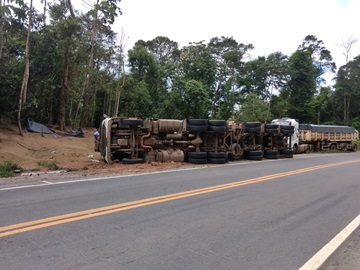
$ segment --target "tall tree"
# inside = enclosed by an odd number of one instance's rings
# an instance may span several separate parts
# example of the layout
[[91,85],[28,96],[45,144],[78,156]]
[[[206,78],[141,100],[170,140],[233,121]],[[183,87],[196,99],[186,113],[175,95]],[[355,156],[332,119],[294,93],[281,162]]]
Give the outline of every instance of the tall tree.
[[313,113],[313,109],[310,105],[310,103],[313,98],[316,91],[316,77],[318,74],[318,70],[314,67],[310,52],[305,50],[298,50],[293,54],[292,54],[289,60],[289,69],[290,79],[288,83],[287,90],[289,93],[289,103],[290,107],[288,112],[291,117],[298,119],[302,122],[307,122],[311,120]]
[[146,44],[143,40],[139,40],[132,49],[128,51],[128,58],[131,74],[134,80],[134,82],[139,84],[143,87],[148,87],[148,91],[150,94],[150,102],[156,106],[151,109],[151,114],[146,116],[150,117],[159,117],[159,110],[156,108],[161,108],[165,99],[166,91],[166,85],[164,81],[162,76],[161,67],[155,55],[146,48]]
[[[360,56],[356,56],[354,60],[341,67],[340,68],[337,75],[337,81],[335,85],[336,93],[341,97],[347,102],[343,102],[343,124],[348,125],[350,121],[351,116],[357,116],[354,112],[358,112],[358,104],[356,103],[354,104],[350,102],[356,97],[359,97],[360,91]],[[351,105],[353,105],[354,109]]]
[[88,119],[90,115],[91,106],[94,106],[96,101],[96,89],[92,87],[92,83],[94,67],[95,49],[97,45],[96,37],[100,29],[104,29],[104,30],[114,23],[116,17],[122,14],[119,6],[118,6],[121,0],[96,0],[95,3],[91,4],[88,2],[85,3],[91,8],[86,15],[90,23],[91,39],[90,52],[87,67],[87,73],[85,77],[84,84],[82,92],[83,101],[82,105],[83,107],[82,114],[80,120],[80,126],[82,127],[88,124]]
[[[252,44],[246,45],[238,42],[231,37],[216,37],[211,39],[208,45],[208,49],[210,52],[212,57],[216,64],[216,74],[213,93],[211,95],[212,104],[211,115],[212,118],[225,117],[229,117],[235,104],[231,91],[235,86],[235,78],[240,74],[244,64],[243,58],[248,52],[254,48]],[[223,110],[226,106],[228,113],[224,114]],[[229,102],[233,104],[228,104]]]
[[[343,123],[346,124],[349,122],[349,111],[351,100],[352,87],[346,87],[345,89],[344,87],[343,100]],[[343,42],[345,41],[343,39],[341,45],[342,46],[344,50],[343,55],[345,56],[346,64],[347,65],[351,56],[351,51],[353,47],[353,45],[357,42],[359,38],[349,37],[347,42]]]
[[20,93],[19,101],[18,116],[18,123],[19,133],[22,137],[23,136],[21,120],[21,116],[22,108],[23,104],[26,102],[26,98],[28,85],[30,69],[30,36],[32,25],[32,4],[33,2],[34,1],[30,0],[29,17],[29,25],[27,31],[26,43],[25,54],[25,68],[22,85]]
[[59,120],[59,129],[64,132],[66,125],[66,102],[68,90],[69,78],[70,53],[71,47],[72,36],[74,35],[78,28],[76,18],[71,1],[72,0],[66,0],[66,7],[70,13],[70,18],[66,18],[64,24],[64,36],[65,40],[64,49],[64,66],[63,70],[62,83],[60,93],[60,97]]
[[358,38],[352,37],[348,37],[348,41],[346,43],[342,38],[342,41],[340,45],[344,50],[343,54],[345,57],[346,64],[350,61],[351,57],[351,52],[353,48],[353,45],[360,39]]
[[300,45],[298,49],[308,51],[311,55],[312,60],[317,72],[316,77],[316,82],[319,84],[325,82],[325,79],[321,76],[328,72],[335,74],[336,69],[336,65],[333,59],[330,51],[324,46],[324,42],[313,35],[307,35],[304,39],[302,44]]
[[288,57],[284,55],[280,52],[275,52],[265,57],[261,56],[254,60],[248,61],[245,65],[244,71],[241,75],[239,81],[242,90],[241,93],[245,98],[250,92],[254,94],[259,98],[267,102],[268,106],[267,111],[270,116],[272,100],[274,93],[279,93],[286,84],[289,78],[288,69]]

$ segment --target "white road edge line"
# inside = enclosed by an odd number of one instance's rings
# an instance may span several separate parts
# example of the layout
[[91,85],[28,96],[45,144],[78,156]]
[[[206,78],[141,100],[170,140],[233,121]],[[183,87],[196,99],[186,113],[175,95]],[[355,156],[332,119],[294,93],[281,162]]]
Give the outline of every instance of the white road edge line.
[[105,180],[121,178],[139,176],[153,174],[169,173],[173,172],[184,171],[194,170],[203,168],[205,167],[198,167],[194,168],[188,168],[169,170],[150,172],[133,174],[129,174],[117,175],[100,177],[94,178],[90,178],[73,180],[57,182],[41,181],[45,184],[39,184],[20,186],[4,188],[0,188],[0,191],[4,191],[11,190],[29,188],[36,187],[40,187],[52,185],[57,185],[70,183],[87,182]]
[[[186,168],[168,170],[160,171],[148,172],[133,174],[128,174],[108,176],[93,178],[79,179],[66,181],[56,182],[41,181],[45,184],[39,184],[19,186],[3,188],[0,188],[0,191],[7,191],[12,190],[29,188],[36,187],[40,187],[52,185],[56,185],[72,183],[88,182],[113,179],[128,177],[140,176],[144,175],[157,174],[177,172],[184,171],[188,171],[201,169],[208,168],[214,168],[222,166],[222,167],[233,166],[239,166],[249,164],[248,162],[243,162],[245,163],[235,163],[218,165],[212,164],[211,166],[207,165],[202,166],[198,167]],[[276,160],[268,160],[264,161],[251,161],[251,163],[268,162],[276,162]],[[286,159],[289,160],[291,159]]]
[[41,181],[47,184],[53,184],[53,183],[45,180]]
[[[12,190],[29,188],[46,186],[51,185],[57,185],[61,184],[87,182],[103,180],[137,176],[153,174],[169,173],[174,172],[194,170],[206,168],[217,167],[240,166],[246,165],[250,163],[271,162],[278,162],[278,160],[263,160],[261,161],[254,161],[239,163],[234,163],[218,165],[212,164],[210,167],[209,164],[204,166],[198,167],[186,168],[169,170],[150,172],[134,174],[116,175],[112,176],[108,176],[95,178],[81,179],[66,181],[57,182],[53,182],[41,181],[45,184],[39,184],[20,186],[4,188],[0,188],[0,191],[5,191]],[[316,155],[312,156],[305,155],[300,158],[304,158],[306,157],[310,158],[317,157]],[[282,161],[290,161],[294,159],[285,159]],[[328,154],[324,154],[324,156]]]
[[348,237],[353,231],[359,227],[360,223],[360,214],[349,224],[339,233],[327,244],[320,250],[308,261],[298,270],[315,270],[320,268],[323,264],[331,255]]

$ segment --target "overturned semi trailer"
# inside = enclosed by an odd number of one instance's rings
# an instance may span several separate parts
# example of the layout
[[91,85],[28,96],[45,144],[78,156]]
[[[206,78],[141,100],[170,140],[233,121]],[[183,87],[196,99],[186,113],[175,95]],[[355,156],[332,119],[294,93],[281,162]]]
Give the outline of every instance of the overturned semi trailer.
[[117,161],[127,164],[147,162],[164,162],[169,161],[180,162],[184,161],[195,164],[203,164],[207,163],[220,164],[226,163],[230,159],[236,159],[245,158],[253,160],[259,160],[263,158],[278,158],[281,154],[285,157],[292,157],[292,151],[288,142],[294,130],[290,128],[283,129],[280,125],[266,125],[256,122],[241,123],[223,120],[191,119],[178,120],[174,119],[147,119],[114,117],[104,119],[101,126],[100,152],[106,162],[110,163]]

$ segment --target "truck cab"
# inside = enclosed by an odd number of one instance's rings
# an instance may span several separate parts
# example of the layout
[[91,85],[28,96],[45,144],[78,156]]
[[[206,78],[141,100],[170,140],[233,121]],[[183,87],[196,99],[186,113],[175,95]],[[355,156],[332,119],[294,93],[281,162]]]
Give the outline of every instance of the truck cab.
[[281,126],[292,126],[294,127],[294,131],[293,135],[288,137],[288,139],[287,143],[292,150],[296,153],[298,152],[299,144],[299,124],[297,120],[295,119],[288,118],[284,117],[284,118],[275,119],[271,121],[271,124],[275,124]]

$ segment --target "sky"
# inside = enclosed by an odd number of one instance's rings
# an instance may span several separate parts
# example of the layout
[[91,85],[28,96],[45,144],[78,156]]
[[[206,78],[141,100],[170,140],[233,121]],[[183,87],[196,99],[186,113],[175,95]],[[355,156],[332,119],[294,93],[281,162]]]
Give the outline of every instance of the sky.
[[[269,54],[276,51],[280,51],[286,55],[291,55],[302,42],[306,35],[314,35],[324,42],[324,46],[331,52],[334,60],[339,67],[345,64],[344,50],[340,45],[343,40],[346,44],[350,38],[359,38],[358,42],[353,45],[351,59],[360,54],[360,0],[218,0],[121,0],[120,7],[123,14],[116,19],[113,29],[119,33],[123,30],[128,38],[126,50],[131,49],[135,42],[140,39],[147,41],[159,36],[165,36],[174,41],[178,42],[180,47],[187,46],[189,42],[208,41],[213,37],[233,37],[238,43],[253,44],[255,48],[251,53],[252,59]],[[78,9],[86,10],[83,6],[81,0],[73,0],[73,5]],[[96,0],[86,0],[92,3]],[[40,0],[33,0],[39,4]]]

